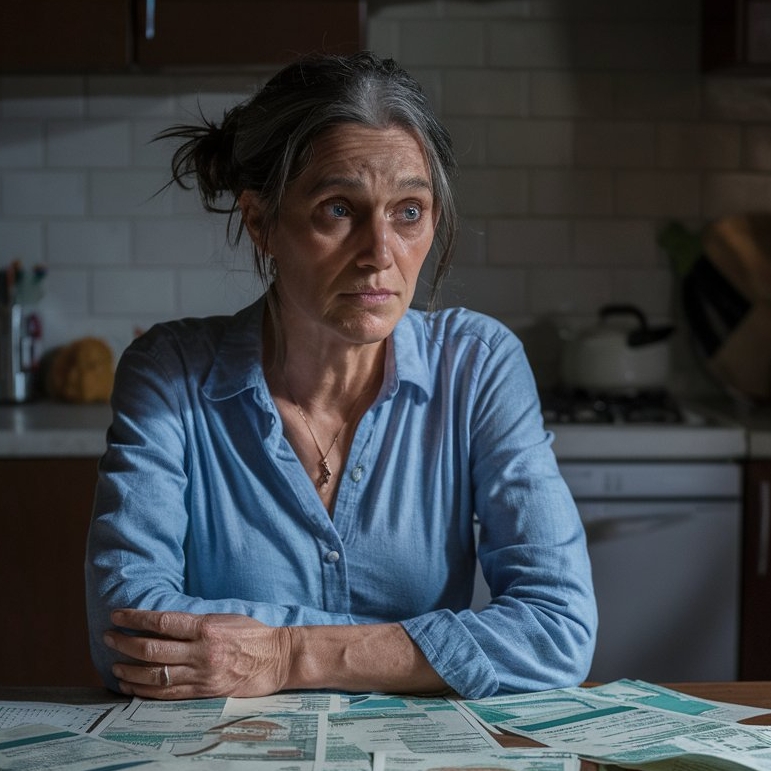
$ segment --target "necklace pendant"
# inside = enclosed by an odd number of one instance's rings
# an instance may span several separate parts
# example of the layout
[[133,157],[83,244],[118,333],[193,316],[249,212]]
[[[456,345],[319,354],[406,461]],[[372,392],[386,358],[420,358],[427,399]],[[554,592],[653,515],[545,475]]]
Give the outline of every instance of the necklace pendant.
[[323,487],[328,484],[330,480],[332,475],[332,471],[330,467],[326,458],[322,458],[319,462],[320,474],[318,482],[318,487]]

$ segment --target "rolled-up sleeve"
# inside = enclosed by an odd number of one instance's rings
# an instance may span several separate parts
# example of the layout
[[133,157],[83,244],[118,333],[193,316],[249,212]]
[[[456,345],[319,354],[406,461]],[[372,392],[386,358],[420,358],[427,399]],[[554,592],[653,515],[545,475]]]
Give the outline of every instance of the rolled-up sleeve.
[[520,342],[507,331],[501,330],[488,341],[489,353],[475,357],[477,369],[468,392],[468,411],[458,410],[467,431],[475,513],[479,521],[478,557],[492,594],[491,602],[479,611],[437,612],[406,620],[404,627],[448,684],[466,698],[480,698],[500,692],[532,691],[579,684],[588,673],[594,649],[597,615],[584,530],[571,495],[559,472],[551,446],[552,435],[544,430],[535,382]]

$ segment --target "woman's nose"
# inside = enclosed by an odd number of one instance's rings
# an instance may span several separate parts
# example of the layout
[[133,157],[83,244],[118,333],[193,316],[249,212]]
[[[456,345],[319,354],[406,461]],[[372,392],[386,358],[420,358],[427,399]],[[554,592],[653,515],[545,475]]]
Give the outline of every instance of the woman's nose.
[[374,215],[361,224],[358,264],[362,267],[370,267],[382,270],[390,266],[393,260],[392,229],[386,216],[381,215]]

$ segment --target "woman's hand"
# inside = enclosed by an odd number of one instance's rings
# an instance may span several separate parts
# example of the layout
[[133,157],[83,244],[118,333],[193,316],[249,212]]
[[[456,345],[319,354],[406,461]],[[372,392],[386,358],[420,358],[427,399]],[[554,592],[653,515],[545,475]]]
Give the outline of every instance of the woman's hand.
[[231,614],[214,614],[198,615],[180,612],[123,609],[112,612],[111,619],[116,627],[131,630],[133,635],[112,629],[104,634],[104,643],[128,659],[114,664],[113,672],[123,693],[149,698],[168,699],[181,699],[223,696],[256,696],[273,694],[285,687],[292,662],[291,632],[287,627],[270,627],[246,616]]
[[178,612],[122,609],[112,612],[111,622],[126,631],[110,630],[104,634],[105,644],[126,658],[112,665],[122,693],[148,698],[183,699],[223,696],[263,696],[287,689],[336,689],[340,690],[435,693],[445,692],[448,688],[400,624],[270,627],[246,616],[231,614],[212,614],[200,615]]

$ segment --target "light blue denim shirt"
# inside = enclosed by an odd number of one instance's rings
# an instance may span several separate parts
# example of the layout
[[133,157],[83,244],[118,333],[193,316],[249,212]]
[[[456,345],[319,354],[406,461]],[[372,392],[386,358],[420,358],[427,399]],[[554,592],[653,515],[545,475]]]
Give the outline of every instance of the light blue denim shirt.
[[[331,518],[283,432],[281,419],[268,390],[261,365],[263,299],[233,316],[183,320],[157,325],[127,348],[117,368],[107,452],[102,459],[86,563],[87,597],[93,660],[109,688],[117,688],[110,669],[117,656],[101,642],[112,609],[120,607],[246,614],[270,625],[359,624],[398,620],[448,685],[466,698],[578,684],[586,676],[594,646],[596,614],[584,533],[573,501],[558,471],[524,349],[512,332],[488,317],[459,308],[431,314],[410,310],[389,339],[384,381],[377,399],[358,423]],[[479,612],[469,610],[475,567],[474,512],[481,523],[478,555],[494,600]]]

